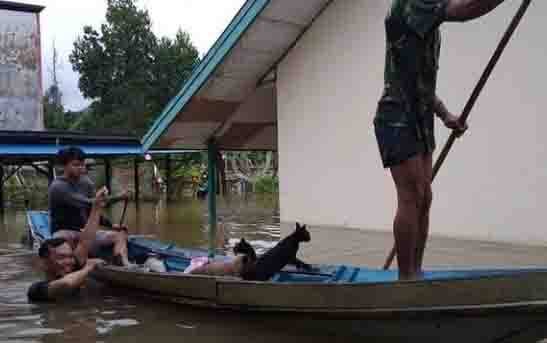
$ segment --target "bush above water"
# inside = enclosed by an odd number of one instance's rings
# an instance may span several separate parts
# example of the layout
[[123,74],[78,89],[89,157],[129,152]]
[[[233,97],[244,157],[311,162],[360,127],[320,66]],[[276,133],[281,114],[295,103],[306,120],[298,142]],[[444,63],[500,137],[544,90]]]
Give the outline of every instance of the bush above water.
[[264,176],[257,181],[254,187],[255,188],[255,192],[261,194],[269,194],[278,193],[279,191],[279,182],[278,177],[274,176]]

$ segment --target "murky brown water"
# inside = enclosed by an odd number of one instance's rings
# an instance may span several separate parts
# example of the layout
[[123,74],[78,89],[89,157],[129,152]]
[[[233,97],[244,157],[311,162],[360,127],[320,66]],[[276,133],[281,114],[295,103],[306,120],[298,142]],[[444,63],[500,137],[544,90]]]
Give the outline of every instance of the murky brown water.
[[[11,210],[6,212],[0,224],[0,343],[69,342],[193,342],[276,342],[283,341],[325,342],[334,340],[332,336],[325,336],[324,330],[318,332],[313,324],[305,328],[294,325],[294,319],[270,318],[266,316],[241,315],[235,313],[197,310],[171,304],[154,302],[148,299],[130,296],[119,290],[101,289],[73,303],[34,305],[27,303],[26,290],[31,283],[40,279],[41,275],[36,266],[36,257],[20,242],[26,231],[25,211],[21,210]],[[206,222],[206,202],[193,200],[168,205],[164,202],[154,203],[142,203],[137,209],[131,204],[127,214],[127,221],[133,233],[154,235],[160,239],[175,242],[182,246],[198,247],[207,245]],[[224,223],[230,244],[243,235],[262,248],[270,247],[279,237],[279,225],[277,201],[273,199],[234,199],[220,202],[218,212]],[[120,218],[121,207],[111,209],[110,218]],[[353,337],[344,337],[344,342],[351,342]]]

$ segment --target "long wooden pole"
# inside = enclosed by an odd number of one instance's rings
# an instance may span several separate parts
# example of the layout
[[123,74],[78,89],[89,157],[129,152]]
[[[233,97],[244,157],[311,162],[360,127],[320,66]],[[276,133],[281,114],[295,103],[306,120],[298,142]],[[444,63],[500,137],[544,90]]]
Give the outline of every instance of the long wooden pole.
[[119,225],[121,229],[121,226],[122,228],[125,220],[125,217],[128,205],[129,199],[127,196],[124,201],[124,205],[120,219]]
[[[530,5],[532,0],[524,0],[519,9],[515,15],[497,47],[493,55],[480,78],[463,110],[463,111],[459,119],[464,126],[478,98],[507,45]],[[433,169],[432,183],[435,178],[459,134],[455,131],[453,131],[435,163]],[[384,269],[389,269],[396,254],[396,247],[394,245],[384,264]]]

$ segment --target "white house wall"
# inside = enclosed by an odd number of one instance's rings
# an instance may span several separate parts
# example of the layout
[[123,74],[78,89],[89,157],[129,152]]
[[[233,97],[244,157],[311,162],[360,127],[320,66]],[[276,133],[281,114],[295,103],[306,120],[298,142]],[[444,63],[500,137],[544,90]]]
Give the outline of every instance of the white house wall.
[[[343,0],[334,2],[315,23],[279,67],[277,80],[281,221],[285,222],[302,221],[310,224],[390,231],[396,204],[393,185],[388,172],[382,169],[372,125],[373,115],[382,89],[385,44],[383,21],[389,1]],[[535,1],[471,114],[469,134],[456,143],[434,185],[435,197],[431,221],[431,233],[448,236],[541,244],[547,244],[547,230],[542,213],[547,202],[547,150],[545,96],[547,45],[542,43],[547,2]],[[457,113],[461,110],[520,1],[507,1],[495,13],[471,23],[443,25],[443,44],[438,92],[450,109]],[[448,132],[438,125],[437,136],[439,151],[446,139]]]

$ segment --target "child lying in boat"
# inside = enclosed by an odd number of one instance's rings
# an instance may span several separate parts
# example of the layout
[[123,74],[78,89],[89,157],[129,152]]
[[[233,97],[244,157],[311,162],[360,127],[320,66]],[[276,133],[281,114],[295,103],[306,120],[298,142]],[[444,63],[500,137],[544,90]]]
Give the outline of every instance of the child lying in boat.
[[192,263],[185,271],[185,273],[221,276],[232,276],[241,277],[246,280],[257,281],[267,281],[282,269],[288,264],[295,264],[297,267],[309,270],[312,268],[296,258],[300,242],[309,242],[311,238],[309,233],[304,225],[297,223],[295,231],[290,235],[286,237],[274,247],[258,258],[252,246],[243,239],[234,247],[234,252],[236,256],[233,260],[225,261],[212,261],[205,257],[199,257],[192,259]]
[[190,274],[198,274],[214,276],[229,276],[240,277],[243,272],[252,262],[250,258],[246,255],[236,255],[234,258],[226,261],[216,261],[207,257],[199,257],[193,258],[189,267],[183,272]]

